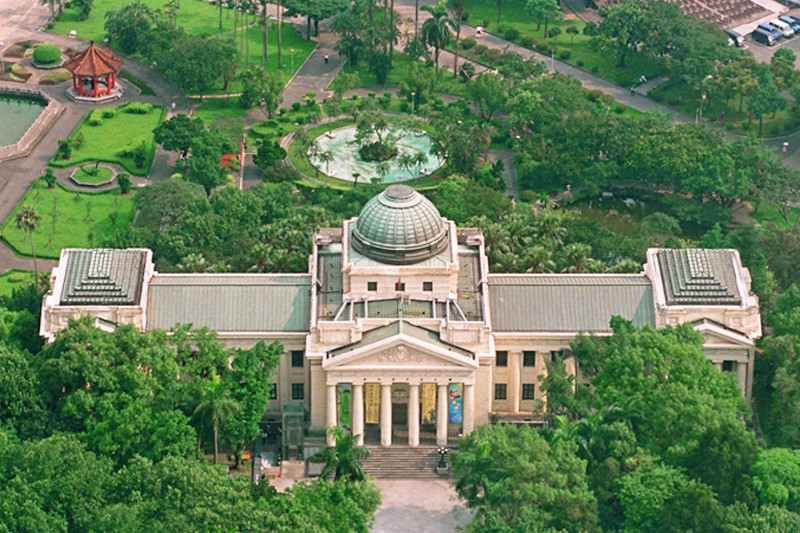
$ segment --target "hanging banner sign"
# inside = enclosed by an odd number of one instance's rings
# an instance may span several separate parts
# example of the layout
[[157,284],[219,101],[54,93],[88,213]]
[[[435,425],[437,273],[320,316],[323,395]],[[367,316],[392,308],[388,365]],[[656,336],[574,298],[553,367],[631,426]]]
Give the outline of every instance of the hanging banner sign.
[[436,383],[424,383],[421,385],[422,407],[422,424],[432,424],[435,422],[436,402]]
[[380,399],[380,385],[377,383],[366,383],[364,386],[365,408],[365,423],[370,424],[379,424]]
[[352,386],[348,382],[343,384],[338,384],[338,416],[339,426],[348,430],[352,428],[351,406],[352,402]]
[[459,383],[451,383],[448,388],[448,401],[449,423],[454,424],[461,424],[463,419],[463,384]]

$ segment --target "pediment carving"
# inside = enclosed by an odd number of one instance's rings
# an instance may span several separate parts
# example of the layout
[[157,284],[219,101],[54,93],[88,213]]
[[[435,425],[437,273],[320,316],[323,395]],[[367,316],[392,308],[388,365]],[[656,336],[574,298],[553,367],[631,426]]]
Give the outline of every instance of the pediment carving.
[[343,360],[338,364],[333,365],[342,368],[350,367],[397,368],[405,367],[410,369],[421,368],[440,368],[444,367],[463,368],[464,364],[445,356],[434,353],[430,353],[415,346],[411,346],[401,343],[371,352],[362,354],[349,360]]

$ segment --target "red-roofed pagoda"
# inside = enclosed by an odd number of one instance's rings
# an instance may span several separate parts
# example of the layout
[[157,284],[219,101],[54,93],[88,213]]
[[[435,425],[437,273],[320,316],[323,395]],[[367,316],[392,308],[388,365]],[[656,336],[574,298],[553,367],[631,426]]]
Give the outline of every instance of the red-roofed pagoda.
[[123,62],[111,52],[100,48],[92,41],[86,50],[75,55],[65,63],[64,67],[72,73],[73,79],[73,90],[82,97],[98,97],[111,94],[116,86],[116,73]]

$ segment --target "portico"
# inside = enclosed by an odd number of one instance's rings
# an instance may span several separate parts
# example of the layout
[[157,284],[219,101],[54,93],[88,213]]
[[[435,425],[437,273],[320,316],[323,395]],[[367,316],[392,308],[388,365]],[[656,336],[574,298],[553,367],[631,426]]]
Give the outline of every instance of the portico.
[[349,385],[352,389],[351,430],[362,445],[368,425],[377,425],[380,429],[380,445],[387,446],[399,443],[396,437],[404,438],[409,447],[420,445],[422,425],[435,425],[435,441],[437,445],[446,445],[450,430],[463,434],[471,432],[474,426],[475,373],[479,365],[473,353],[440,340],[432,332],[399,319],[388,325],[372,330],[360,341],[329,352],[321,365],[326,374],[326,426],[340,425],[338,392],[341,385]]

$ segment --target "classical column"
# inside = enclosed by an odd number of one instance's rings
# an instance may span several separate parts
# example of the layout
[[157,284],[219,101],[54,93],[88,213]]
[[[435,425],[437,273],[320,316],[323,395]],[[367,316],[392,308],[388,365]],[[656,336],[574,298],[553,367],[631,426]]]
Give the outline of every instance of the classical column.
[[[337,392],[335,384],[327,384],[327,412],[326,433],[329,428],[337,426],[337,397],[336,399]],[[328,446],[334,446],[335,441],[330,433],[327,433],[327,442]]]
[[520,371],[522,354],[519,352],[511,352],[509,355],[509,384],[508,388],[509,398],[509,405],[511,412],[516,413],[520,411],[520,399],[521,395],[520,386]]
[[447,444],[448,414],[447,384],[438,384],[437,406],[436,419],[436,444],[442,446]]
[[381,383],[381,410],[380,414],[381,426],[381,446],[391,446],[392,442],[392,414],[391,391],[391,384]]
[[364,411],[363,384],[353,384],[352,409],[352,431],[356,438],[356,444],[360,446],[364,445]]
[[746,394],[747,386],[747,363],[743,362],[736,362],[736,372],[738,384],[743,394]]
[[419,398],[420,384],[410,384],[409,387],[408,412],[408,444],[413,447],[419,445],[420,419],[419,404]]
[[463,435],[466,436],[470,434],[474,427],[474,384],[464,384],[463,407]]

